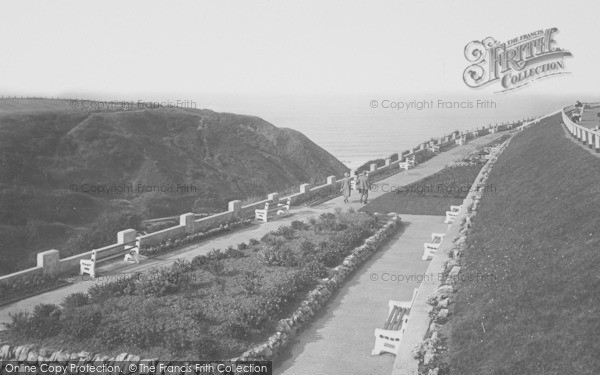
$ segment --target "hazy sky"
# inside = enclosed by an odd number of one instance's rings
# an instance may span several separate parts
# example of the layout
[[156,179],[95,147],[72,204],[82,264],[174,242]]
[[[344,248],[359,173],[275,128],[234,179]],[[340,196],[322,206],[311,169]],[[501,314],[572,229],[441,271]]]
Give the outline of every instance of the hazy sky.
[[468,95],[498,91],[499,85],[476,92],[463,83],[462,74],[468,64],[462,52],[468,42],[490,36],[503,41],[540,29],[558,27],[557,46],[572,51],[574,57],[565,60],[570,75],[540,81],[520,91],[519,95],[554,93],[598,95],[600,86],[600,21],[600,2],[596,0],[566,2],[507,0],[499,1],[228,1],[3,1],[0,9],[0,39],[3,51],[0,60],[0,93],[7,95],[79,95],[127,98],[178,97],[199,94],[295,94],[318,95],[322,94],[435,93],[442,91]]

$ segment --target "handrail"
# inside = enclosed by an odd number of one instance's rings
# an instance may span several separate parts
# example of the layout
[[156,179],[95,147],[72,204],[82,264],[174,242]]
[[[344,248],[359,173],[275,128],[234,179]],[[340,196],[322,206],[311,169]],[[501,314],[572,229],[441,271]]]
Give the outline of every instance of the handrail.
[[[572,137],[578,139],[585,147],[586,145],[590,148],[595,148],[596,152],[600,152],[600,130],[596,130],[584,127],[572,121],[567,113],[571,113],[575,108],[574,106],[567,106],[561,111],[563,123],[568,131]],[[583,108],[595,108],[587,106],[591,103],[585,103]],[[595,102],[590,104],[596,104]]]

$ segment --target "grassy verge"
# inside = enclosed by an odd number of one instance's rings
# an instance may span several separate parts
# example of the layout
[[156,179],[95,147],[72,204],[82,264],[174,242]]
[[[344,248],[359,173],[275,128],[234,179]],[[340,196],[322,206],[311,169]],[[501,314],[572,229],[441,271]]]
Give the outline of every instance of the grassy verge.
[[[495,194],[484,194],[463,257],[459,291],[449,324],[450,340],[447,356],[452,374],[596,374],[600,366],[600,318],[600,280],[598,274],[600,260],[600,162],[565,136],[559,118],[555,116],[524,131],[513,139],[493,169],[488,181],[497,187]],[[481,283],[475,275],[495,275]]]
[[481,164],[460,166],[453,166],[445,168],[439,172],[406,186],[393,186],[385,184],[376,184],[371,190],[378,189],[387,193],[374,199],[359,211],[363,212],[374,213],[374,212],[383,213],[396,212],[405,214],[426,215],[444,215],[451,205],[460,205],[466,196],[482,166]]

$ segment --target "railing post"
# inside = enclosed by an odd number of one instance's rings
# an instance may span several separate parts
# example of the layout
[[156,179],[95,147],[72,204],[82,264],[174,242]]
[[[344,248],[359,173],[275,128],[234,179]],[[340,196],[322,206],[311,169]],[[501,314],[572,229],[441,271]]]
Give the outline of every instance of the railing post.
[[58,275],[60,271],[60,255],[58,250],[51,250],[45,251],[37,254],[37,267],[41,267],[43,274],[49,276],[53,277]]
[[300,185],[300,193],[302,194],[306,194],[310,192],[310,184],[306,183]]
[[230,201],[228,204],[228,211],[232,212],[234,218],[239,218],[241,215],[241,200],[233,200],[235,201]]
[[372,172],[377,170],[377,165],[376,163],[372,163],[371,165],[370,163],[370,171]]
[[188,213],[180,215],[180,224],[181,226],[185,226],[185,229],[186,233],[193,233],[194,231],[194,227],[195,215],[192,213]]
[[272,193],[268,194],[268,198],[270,204],[271,203],[275,205],[278,204],[279,200],[279,193],[275,192],[276,193]]
[[137,232],[133,229],[126,229],[128,230],[119,231],[117,234],[117,243],[119,244],[123,244],[130,243],[136,241]]

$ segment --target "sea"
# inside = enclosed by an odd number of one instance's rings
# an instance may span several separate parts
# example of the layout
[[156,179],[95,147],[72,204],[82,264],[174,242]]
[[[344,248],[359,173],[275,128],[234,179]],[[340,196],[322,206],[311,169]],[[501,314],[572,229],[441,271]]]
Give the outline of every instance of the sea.
[[456,130],[473,130],[479,127],[513,121],[543,115],[569,105],[582,98],[561,96],[495,95],[474,95],[470,96],[413,94],[408,95],[383,94],[368,96],[289,96],[212,96],[200,100],[199,107],[212,109],[221,112],[230,112],[258,116],[278,127],[295,129],[301,132],[353,170],[371,160],[381,158],[415,147],[431,138],[447,135]]

